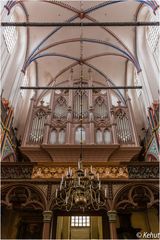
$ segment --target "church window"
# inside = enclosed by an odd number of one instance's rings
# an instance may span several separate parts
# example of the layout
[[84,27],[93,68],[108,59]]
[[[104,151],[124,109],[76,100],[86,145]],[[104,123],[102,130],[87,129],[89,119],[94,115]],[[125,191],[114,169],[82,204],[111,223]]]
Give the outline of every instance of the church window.
[[54,129],[53,129],[50,134],[50,144],[56,144],[57,140],[57,131]]
[[77,143],[81,143],[81,139],[83,143],[85,142],[86,134],[85,133],[85,129],[81,127],[79,127],[76,129],[75,136],[75,142]]
[[90,227],[90,216],[72,216],[71,219],[71,227]]
[[[26,72],[23,78],[22,83],[23,88],[24,87],[28,86],[29,82],[28,79],[27,72]],[[21,96],[23,97],[25,93],[25,91],[26,90],[22,89],[20,91]]]
[[50,102],[50,100],[51,94],[49,93],[50,94],[46,94],[43,98],[43,103],[44,101],[43,106],[48,106]]
[[[5,27],[2,35],[1,42],[1,76],[2,76],[5,70],[7,64],[9,60],[11,54],[14,49],[15,45],[17,41],[18,33],[16,27],[14,26],[10,27],[9,25],[9,27]],[[9,21],[12,22],[16,21],[14,16],[12,15]]]
[[[159,47],[160,33],[159,26],[147,26],[146,36],[148,44],[154,57],[157,64],[159,67]],[[154,16],[150,16],[149,19],[150,22],[154,22],[159,21],[160,15],[158,13]]]
[[[138,76],[137,72],[135,69],[134,76],[134,85],[137,86],[141,86],[142,85],[139,77]],[[142,89],[136,89],[137,94],[138,98],[142,93]]]
[[58,140],[59,144],[64,144],[65,142],[65,130],[63,129],[59,131],[59,137],[58,135],[59,139]]
[[119,100],[115,94],[111,94],[111,101],[113,106],[117,106],[119,104],[117,103]]
[[[8,26],[7,28],[6,26],[3,33],[5,42],[8,50],[10,54],[11,54],[15,46],[17,39],[18,34],[17,30],[15,26]],[[10,19],[10,22],[14,22],[16,21],[14,16],[12,15]]]
[[106,144],[110,144],[112,140],[111,137],[111,133],[107,128],[104,132],[104,143]]
[[98,129],[96,132],[96,143],[98,144],[102,144],[103,140],[102,133],[102,131]]

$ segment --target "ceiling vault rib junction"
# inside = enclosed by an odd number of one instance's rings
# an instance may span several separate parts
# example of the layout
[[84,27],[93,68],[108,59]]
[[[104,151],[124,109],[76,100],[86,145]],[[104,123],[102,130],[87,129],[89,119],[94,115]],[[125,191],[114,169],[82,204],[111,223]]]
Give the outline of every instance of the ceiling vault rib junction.
[[[83,58],[83,63],[89,67],[93,69],[98,73],[105,78],[108,83],[109,81],[111,85],[115,85],[114,84],[106,75],[106,74],[94,66],[86,62],[92,59],[97,57],[110,56],[118,56],[126,59],[131,61],[137,69],[141,70],[139,65],[138,58],[133,55],[123,41],[120,40],[119,36],[118,36],[109,29],[104,27],[105,26],[98,26],[103,29],[109,34],[117,40],[119,44],[121,44],[126,51],[122,49],[115,45],[117,51],[122,50],[122,54],[110,53],[96,54],[91,56],[84,59]],[[114,3],[124,3],[128,1],[129,0],[122,0],[110,1],[103,3],[97,4],[97,5],[87,9],[82,12],[79,10],[73,7],[68,4],[58,1],[42,1],[44,0],[38,2],[50,3],[54,5],[56,5],[72,12],[76,13],[77,14],[73,16],[67,20],[66,19],[66,23],[71,23],[79,17],[80,19],[85,18],[93,22],[98,23],[98,21],[87,14],[91,13],[106,6],[113,5],[111,4],[117,5]],[[27,68],[32,61],[36,61],[39,57],[40,56],[42,57],[43,55],[37,55],[40,53],[50,48],[49,46],[42,49],[41,48],[42,46],[53,34],[58,32],[61,28],[60,26],[46,36],[36,47],[26,59],[25,65],[23,65]],[[71,64],[67,67],[61,70],[53,79],[49,84],[53,84],[53,81],[59,77],[61,75],[72,67],[77,65],[80,64],[80,59],[76,58],[69,56],[68,55],[68,59],[72,60],[77,62]],[[140,0],[135,0],[135,2],[140,3],[138,7],[143,6],[144,3],[146,5],[151,8],[155,14],[156,9],[158,8],[158,4],[154,1],[148,0],[150,1]],[[14,1],[9,1],[6,5],[6,9],[8,10],[8,14],[9,14],[11,9],[17,4],[19,3],[25,11],[25,15],[27,11],[24,4],[22,3],[27,3],[27,0],[26,2],[22,0],[16,1],[12,0]],[[117,91],[118,95],[120,95],[123,100],[125,101],[124,96],[120,93],[122,92]],[[93,39],[93,41],[95,40],[97,39]],[[63,57],[65,56],[67,55],[63,55]],[[102,40],[97,40],[100,41]],[[66,43],[68,42],[63,42]],[[95,43],[97,42],[92,42]],[[57,56],[58,58],[58,53]]]
[[[103,3],[88,9],[83,12],[85,13],[89,13],[103,7],[107,5],[110,5],[118,3],[124,3],[128,1],[129,0],[114,0],[114,3],[112,0],[109,2]],[[78,13],[77,9],[67,4],[63,3],[59,1],[55,1],[53,2],[45,0],[41,0],[41,2],[44,2],[53,4],[58,5],[67,9]],[[150,7],[155,11],[159,6],[156,1],[150,0],[135,0],[136,2],[148,5]],[[24,2],[24,0],[20,0],[18,1],[14,0],[12,1],[8,1],[8,3],[6,5],[10,11],[16,4],[18,4],[20,2]]]

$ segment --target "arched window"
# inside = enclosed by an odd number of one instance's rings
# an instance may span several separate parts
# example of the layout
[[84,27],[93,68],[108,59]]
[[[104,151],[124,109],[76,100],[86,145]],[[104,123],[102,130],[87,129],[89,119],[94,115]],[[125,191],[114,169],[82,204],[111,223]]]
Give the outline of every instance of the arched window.
[[59,131],[59,136],[58,140],[59,144],[64,144],[65,142],[65,130],[63,129]]
[[67,107],[66,100],[65,98],[61,96],[62,97],[60,97],[57,99],[57,103],[55,107],[54,116],[57,118],[62,118],[67,117]]
[[[153,55],[158,66],[159,68],[159,47],[160,33],[159,26],[147,26],[146,37],[147,41]],[[160,14],[157,13],[156,15],[152,16],[150,14],[149,18],[149,21],[152,22],[156,22],[156,21],[158,22],[160,18]]]
[[50,142],[49,140],[50,144],[56,144],[57,142],[57,131],[54,129],[53,129],[50,134]]
[[83,143],[85,142],[86,138],[85,129],[83,127],[79,127],[76,129],[75,136],[75,142],[77,143],[81,143],[81,139]]
[[[141,86],[142,84],[139,77],[138,76],[136,69],[135,68],[134,75],[134,85],[137,86]],[[136,89],[137,96],[139,97],[142,93],[142,89]]]
[[50,94],[46,94],[43,98],[44,103],[42,104],[45,106],[49,105],[50,101],[51,94],[49,93]]
[[[3,34],[6,45],[9,52],[11,54],[15,46],[17,39],[18,34],[17,30],[15,26],[7,26],[9,27],[5,27],[4,30]],[[15,16],[13,14],[10,19],[10,22],[15,22],[16,20]]]
[[[16,44],[18,36],[18,32],[16,27],[14,26],[5,27],[3,31],[1,42],[1,76],[2,76],[7,64]],[[16,18],[13,14],[8,21],[12,22],[16,22]]]
[[[29,85],[28,77],[27,72],[27,70],[22,81],[22,86],[24,86],[24,87]],[[22,97],[24,96],[26,91],[23,89],[22,90],[21,88],[20,93]]]
[[107,117],[108,115],[107,111],[107,107],[103,98],[102,97],[98,97],[95,102],[95,109],[94,113],[95,117],[99,118],[103,118],[102,119]]
[[104,132],[104,143],[106,144],[110,144],[112,142],[111,133],[107,128]]
[[99,128],[97,131],[96,129],[96,143],[98,144],[102,144],[103,141],[102,132]]
[[111,101],[113,106],[117,106],[118,104],[119,99],[118,98],[114,93],[111,93]]

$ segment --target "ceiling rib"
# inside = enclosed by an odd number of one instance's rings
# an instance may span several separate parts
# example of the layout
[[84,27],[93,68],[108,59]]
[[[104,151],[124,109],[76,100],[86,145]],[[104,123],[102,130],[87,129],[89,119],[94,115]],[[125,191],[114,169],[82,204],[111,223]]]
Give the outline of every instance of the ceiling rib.
[[[104,4],[99,4],[95,6],[84,11],[84,13],[88,13],[96,10],[105,6],[112,4],[120,2],[126,2],[123,0],[121,1],[114,1],[114,3],[113,2],[113,1],[102,3]],[[29,58],[32,57],[32,56],[41,45],[50,37],[61,28],[57,28],[54,32],[50,33],[46,38],[42,40],[37,47],[37,48],[34,49],[31,54]],[[70,19],[69,18],[67,22],[74,21]],[[70,10],[71,10],[71,8],[67,8],[65,4],[65,8],[66,8]],[[145,3],[145,1],[142,2]],[[19,2],[21,2],[20,0]],[[46,2],[45,0],[44,2]],[[79,17],[79,14],[78,15]],[[74,17],[73,18],[74,20]]]
[[[84,38],[82,39],[78,38],[74,38],[76,39],[71,39],[62,41],[56,44],[56,45],[65,44],[63,43],[77,42],[81,41],[86,42],[99,44],[108,46],[114,49],[115,49],[120,52],[128,59],[133,63],[139,73],[141,70],[141,69],[137,59],[133,58],[125,51],[117,46],[108,42],[102,40],[96,39]],[[47,55],[45,53],[41,55],[35,55],[27,62],[25,64],[23,68],[24,73],[26,69],[30,64],[30,63],[38,58],[39,58],[39,56],[43,57]],[[52,46],[53,47],[51,44],[50,47]]]

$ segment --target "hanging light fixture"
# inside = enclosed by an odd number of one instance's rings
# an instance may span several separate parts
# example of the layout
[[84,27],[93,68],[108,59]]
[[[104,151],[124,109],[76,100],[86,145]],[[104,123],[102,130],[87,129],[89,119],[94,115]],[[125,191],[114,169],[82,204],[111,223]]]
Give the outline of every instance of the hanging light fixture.
[[[82,129],[83,123],[83,89],[82,91],[83,83],[83,39],[82,41],[83,35],[83,29],[81,24],[80,58],[80,97],[81,95],[80,102],[80,125],[81,129],[80,144],[80,157],[78,163],[77,170],[73,173],[70,166],[65,176],[62,176],[61,182],[59,187],[60,188],[56,189],[55,196],[54,209],[59,209],[67,211],[71,211],[73,209],[80,209],[84,211],[88,209],[89,210],[93,209],[97,211],[101,209],[106,208],[107,193],[107,189],[103,190],[101,184],[101,182],[99,178],[99,174],[96,175],[94,174],[91,166],[89,171],[84,170],[82,163],[83,157],[83,127]],[[81,2],[81,11],[83,14],[82,6]]]
[[105,209],[106,207],[107,191],[102,189],[101,185],[101,181],[99,179],[99,175],[95,175],[92,170],[92,165],[87,173],[83,168],[80,159],[78,162],[78,167],[75,173],[76,174],[73,174],[71,168],[69,167],[68,171],[65,177],[62,176],[62,179],[60,185],[58,189],[57,190],[56,188],[54,209],[59,209],[67,211],[71,211],[73,208],[83,210],[83,211],[92,209],[96,211],[101,209]]

